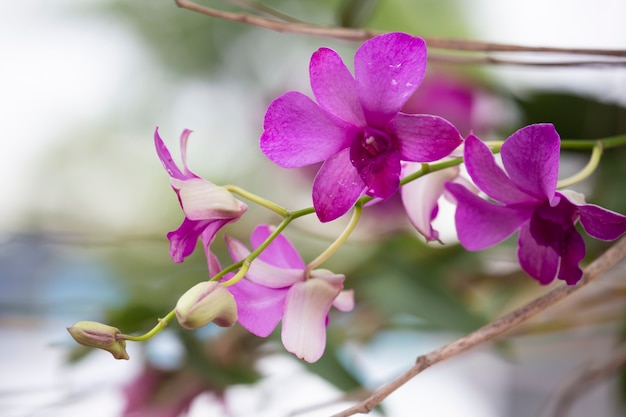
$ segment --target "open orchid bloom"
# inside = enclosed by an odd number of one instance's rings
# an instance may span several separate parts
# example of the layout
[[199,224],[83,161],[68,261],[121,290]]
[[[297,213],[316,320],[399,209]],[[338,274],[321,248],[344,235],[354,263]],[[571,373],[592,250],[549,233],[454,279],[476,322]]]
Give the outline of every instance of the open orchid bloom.
[[237,220],[247,211],[247,205],[235,199],[229,191],[199,177],[188,168],[186,161],[186,151],[187,141],[191,131],[186,128],[182,133],[180,139],[180,145],[183,168],[182,170],[176,165],[163,141],[159,135],[157,127],[154,134],[155,146],[159,157],[164,167],[170,176],[171,185],[176,193],[185,217],[181,225],[178,229],[167,234],[170,244],[170,256],[176,262],[183,262],[184,258],[192,253],[200,236],[205,248],[208,248],[219,230],[229,223]]
[[367,40],[356,52],[354,62],[354,78],[334,49],[322,48],[314,53],[310,62],[310,82],[317,103],[299,92],[289,92],[273,101],[266,112],[263,133],[260,139],[261,149],[270,160],[283,167],[300,167],[324,161],[315,178],[312,193],[314,207],[320,220],[324,222],[334,220],[347,212],[364,193],[370,196],[385,199],[395,193],[399,187],[400,161],[429,162],[444,158],[462,142],[462,138],[455,127],[439,116],[408,114],[399,111],[422,82],[426,68],[426,46],[422,39],[403,33],[390,33]]
[[[327,316],[332,305],[342,311],[351,311],[354,305],[352,290],[343,290],[344,275],[335,274],[326,270],[314,270],[306,277],[306,265],[292,244],[283,235],[279,235],[252,263],[246,277],[228,288],[235,298],[237,305],[239,323],[250,332],[261,337],[267,337],[282,319],[282,342],[287,350],[307,362],[315,362],[321,357],[325,349]],[[236,263],[249,255],[250,251],[240,242],[232,238],[227,238],[227,244],[232,258]],[[258,225],[251,234],[251,243],[254,250],[273,233],[270,225]]]
[[603,240],[615,240],[626,231],[626,216],[584,202],[581,198],[570,193],[555,191],[558,177],[560,138],[552,124],[537,124],[522,128],[509,137],[502,146],[501,153],[504,170],[496,164],[494,157],[488,147],[472,134],[465,141],[464,157],[468,172],[474,182],[492,201],[484,200],[461,185],[447,182],[446,187],[457,201],[455,220],[460,243],[468,250],[481,250],[500,242],[519,230],[517,255],[523,270],[542,284],[549,284],[557,277],[572,285],[577,283],[583,275],[579,265],[585,254],[585,244],[575,226],[578,221],[590,236]]

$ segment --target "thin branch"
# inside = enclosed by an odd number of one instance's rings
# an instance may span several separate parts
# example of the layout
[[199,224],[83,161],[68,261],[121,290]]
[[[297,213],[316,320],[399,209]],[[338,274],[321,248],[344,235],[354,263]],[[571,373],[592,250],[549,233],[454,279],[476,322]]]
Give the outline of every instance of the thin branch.
[[492,65],[515,66],[554,67],[622,67],[626,66],[626,60],[582,60],[560,61],[547,61],[527,60],[505,59],[489,56],[476,57],[474,56],[458,56],[446,54],[429,53],[429,61],[443,64],[464,65]]
[[[243,23],[279,32],[286,32],[356,41],[363,41],[383,33],[379,31],[366,29],[334,27],[305,23],[287,21],[283,18],[279,20],[243,13],[223,11],[203,6],[188,0],[174,0],[177,6],[186,9],[209,16],[231,21]],[[431,48],[462,51],[483,52],[526,52],[549,53],[561,53],[581,55],[588,55],[622,57],[626,57],[626,50],[598,49],[545,47],[525,46],[469,40],[429,37],[423,38]]]
[[387,397],[430,366],[467,351],[485,342],[489,341],[510,330],[575,292],[597,278],[620,261],[626,254],[626,236],[615,244],[586,268],[580,282],[575,286],[562,285],[527,304],[465,336],[427,354],[418,357],[414,366],[392,381],[375,392],[365,400],[343,411],[331,417],[346,417],[358,414],[367,414]]

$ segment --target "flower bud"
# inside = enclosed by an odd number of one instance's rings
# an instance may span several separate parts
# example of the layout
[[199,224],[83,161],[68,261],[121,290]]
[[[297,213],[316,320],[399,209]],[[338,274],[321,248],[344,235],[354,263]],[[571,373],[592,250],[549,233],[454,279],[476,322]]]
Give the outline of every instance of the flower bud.
[[212,322],[222,327],[231,327],[237,320],[237,308],[235,300],[232,294],[223,286],[220,283],[212,281],[206,281],[197,284],[180,297],[175,308],[177,318],[181,326],[190,329],[200,328]]
[[76,342],[84,346],[97,348],[105,350],[111,353],[115,359],[123,359],[128,360],[129,356],[126,350],[126,344],[119,329],[111,326],[96,322],[88,321],[80,321],[67,329]]

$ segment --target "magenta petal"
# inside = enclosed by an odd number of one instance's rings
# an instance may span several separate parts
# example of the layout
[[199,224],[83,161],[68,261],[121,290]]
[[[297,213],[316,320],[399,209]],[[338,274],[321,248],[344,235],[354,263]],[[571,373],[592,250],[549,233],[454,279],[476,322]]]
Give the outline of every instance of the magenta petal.
[[357,171],[350,161],[349,157],[350,149],[345,149],[337,154],[326,160],[318,172],[315,178],[312,191],[313,203],[317,215],[321,222],[326,222],[331,221],[343,215],[351,209],[360,196],[362,196],[366,188]]
[[360,103],[364,110],[366,119],[370,125],[377,127],[383,127],[402,107],[421,83],[425,74],[427,51],[425,43],[422,39],[403,33],[389,33],[372,38],[361,45],[355,54],[354,65],[355,76]]
[[559,269],[558,278],[564,280],[569,285],[574,285],[582,278],[583,272],[579,265],[584,258],[586,252],[585,243],[582,237],[578,232],[575,227],[571,227],[564,233],[565,237],[565,243],[566,251],[561,256],[561,260]]
[[[259,256],[259,259],[263,260],[276,266],[281,268],[292,269],[299,269],[304,270],[306,266],[302,258],[294,246],[283,234],[279,234]],[[258,225],[251,234],[250,240],[253,248],[255,249],[261,245],[273,232],[275,227],[267,225]]]
[[[304,280],[304,268],[284,268],[277,266],[272,263],[273,259],[269,259],[269,262],[264,260],[259,257],[252,262],[246,275],[246,279],[269,288],[281,288],[290,286],[297,282]],[[227,247],[234,262],[239,262],[248,256],[250,252],[243,244],[234,238],[226,237]]]
[[397,137],[400,157],[403,161],[422,162],[431,162],[446,157],[463,142],[463,140],[456,128],[446,120],[438,116],[426,115],[412,115],[400,113],[390,122],[387,128]]
[[167,237],[170,241],[170,255],[173,261],[178,263],[183,262],[184,258],[191,254],[194,250],[198,239],[202,234],[205,245],[209,245],[215,235],[220,228],[228,222],[223,220],[207,221],[195,221],[185,218],[180,226],[177,230],[168,233]]
[[465,141],[465,147],[464,151],[465,163],[469,174],[476,185],[480,189],[490,197],[505,204],[511,204],[525,201],[532,200],[532,197],[521,191],[517,187],[500,167],[496,164],[495,159],[490,149],[474,135],[470,134]]
[[264,131],[260,139],[260,147],[264,154],[275,163],[284,167],[301,167],[322,161],[349,145],[359,132],[357,128],[332,116],[325,112],[307,96],[297,92],[289,92],[273,101],[266,112],[264,124]]
[[399,185],[400,169],[400,159],[395,149],[373,156],[362,146],[360,142],[354,142],[350,149],[350,158],[353,165],[357,170],[362,180],[367,185],[367,195],[384,199],[388,198],[397,191]]
[[[438,232],[432,228],[433,213],[438,209],[438,200],[442,195],[445,183],[452,180],[458,176],[459,171],[459,167],[452,167],[443,170],[430,173],[407,184],[401,187],[401,195],[403,204],[409,218],[414,227],[425,237],[427,241],[438,240]],[[403,172],[403,177],[412,173],[419,169],[419,164],[413,163],[407,163]]]
[[282,340],[285,348],[299,358],[311,363],[317,361],[323,354],[326,342],[326,318],[333,301],[338,295],[341,289],[321,279],[310,279],[305,282],[295,284],[289,291],[286,299],[282,327]]
[[319,105],[328,112],[356,126],[365,126],[365,120],[361,106],[358,99],[355,80],[337,53],[331,49],[326,48],[322,48],[313,54],[310,64],[310,77],[312,90]]
[[501,147],[502,158],[505,169],[513,183],[523,191],[541,200],[551,200],[555,193],[558,176],[560,145],[560,138],[552,124],[534,124],[520,129],[509,137]]
[[[174,161],[168,149],[165,145],[158,132],[158,126],[154,133],[154,140],[157,154],[163,165],[170,177],[179,179],[184,180],[190,178],[189,176],[182,173]],[[185,130],[182,135],[188,134],[192,131]]]
[[446,189],[457,199],[457,206],[455,216],[455,221],[458,237],[462,245],[467,249],[471,251],[481,250],[499,243],[515,232],[532,215],[532,208],[523,206],[514,208],[496,205],[480,198],[463,186],[455,183],[446,183]]
[[262,337],[267,337],[274,329],[283,316],[285,300],[288,289],[271,289],[248,281],[244,279],[227,288],[236,299],[238,314],[238,321],[242,326],[255,335]]
[[521,227],[518,242],[518,259],[523,270],[529,275],[543,285],[549,284],[553,281],[557,274],[559,266],[559,254],[551,247],[538,244],[532,236],[530,232],[529,223]]
[[580,215],[580,221],[585,231],[591,236],[597,239],[604,240],[615,240],[626,232],[626,217],[620,214],[603,208],[596,205],[588,204],[578,206],[578,210]]

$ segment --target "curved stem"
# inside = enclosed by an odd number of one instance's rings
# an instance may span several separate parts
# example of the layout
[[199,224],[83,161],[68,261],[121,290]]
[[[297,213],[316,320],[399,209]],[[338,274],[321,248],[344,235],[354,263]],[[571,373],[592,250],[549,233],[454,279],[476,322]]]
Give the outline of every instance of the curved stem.
[[591,175],[595,170],[598,166],[601,158],[602,152],[602,143],[598,142],[592,151],[592,154],[589,161],[585,167],[579,172],[574,175],[557,182],[557,189],[562,188],[568,187],[581,181],[585,179]]
[[459,165],[463,162],[463,158],[456,158],[447,161],[433,164],[422,164],[422,168],[414,173],[410,174],[403,178],[400,182],[400,186],[402,186],[429,173],[445,169],[450,167]]
[[158,320],[158,324],[154,328],[142,335],[138,336],[125,335],[121,335],[121,339],[138,342],[142,342],[148,340],[157,334],[167,326],[168,324],[176,315],[175,310],[171,310],[164,318]]
[[227,185],[223,187],[231,192],[239,195],[247,199],[276,213],[282,217],[287,217],[290,212],[286,209],[273,202],[248,191],[240,187],[233,185]]
[[567,139],[561,140],[561,149],[566,149],[577,150],[588,149],[593,148],[599,144],[605,149],[610,148],[626,145],[626,134],[599,139],[593,140],[587,140]]
[[305,274],[308,277],[311,271],[319,266],[327,260],[343,245],[357,225],[362,212],[362,204],[358,201],[354,208],[354,212],[350,221],[344,230],[330,246],[316,258],[307,264]]

